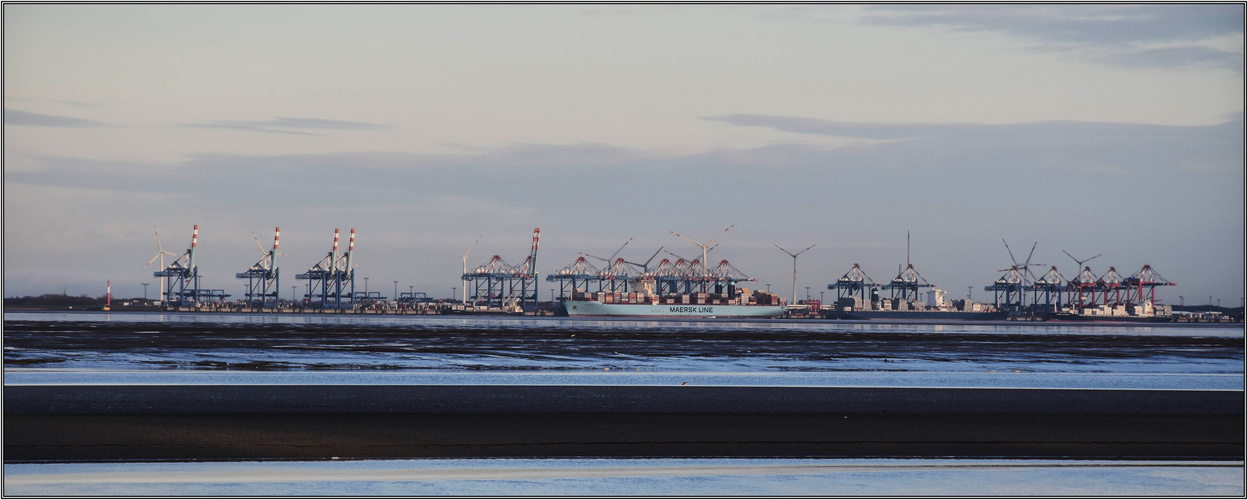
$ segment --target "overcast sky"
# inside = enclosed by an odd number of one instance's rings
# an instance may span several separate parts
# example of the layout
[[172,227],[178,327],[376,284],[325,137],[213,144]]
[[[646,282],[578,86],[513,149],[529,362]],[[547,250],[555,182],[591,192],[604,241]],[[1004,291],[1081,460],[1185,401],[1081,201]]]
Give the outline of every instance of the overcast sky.
[[992,298],[984,289],[1011,265],[1002,238],[1020,261],[1038,240],[1032,262],[1056,266],[1069,279],[1078,268],[1062,249],[1088,262],[1098,276],[1113,266],[1125,277],[1147,264],[1178,286],[1158,290],[1165,302],[1238,304],[1244,293],[1244,8],[1233,5],[6,5],[4,13],[4,296],[58,293],[101,295],[109,279],[115,296],[157,296],[153,268],[141,268],[157,252],[152,226],[159,227],[165,250],[185,252],[195,223],[201,227],[197,260],[205,287],[242,295],[243,281],[233,278],[261,257],[251,232],[267,244],[281,225],[283,289],[330,250],[334,228],[357,230],[357,278],[370,277],[370,291],[414,290],[445,298],[460,284],[461,256],[479,235],[469,266],[498,255],[515,264],[527,257],[533,227],[543,229],[537,268],[543,275],[572,263],[580,252],[606,256],[633,237],[620,256],[642,261],[660,247],[690,258],[701,251],[668,231],[705,241],[733,223],[712,254],[788,296],[793,260],[772,245],[795,250],[817,244],[799,258],[799,295],[816,294],[857,263],[878,283],[891,279],[906,260],[906,231],[912,235],[911,261],[924,278],[956,297]]

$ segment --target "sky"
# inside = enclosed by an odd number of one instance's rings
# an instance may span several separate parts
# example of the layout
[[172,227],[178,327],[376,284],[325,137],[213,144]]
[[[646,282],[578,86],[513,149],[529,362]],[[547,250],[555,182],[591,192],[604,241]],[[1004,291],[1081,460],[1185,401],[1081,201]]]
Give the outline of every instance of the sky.
[[[1240,305],[1244,292],[1244,5],[1137,5],[647,5],[5,4],[4,12],[4,297],[58,293],[103,295],[108,280],[116,297],[157,296],[155,227],[165,250],[183,254],[197,223],[201,285],[242,296],[245,282],[233,277],[259,260],[276,227],[281,226],[282,289],[331,251],[334,228],[357,231],[357,290],[419,292],[446,298],[459,286],[464,251],[473,267],[497,255],[515,265],[528,256],[533,228],[542,228],[537,270],[543,275],[573,263],[581,253],[620,256],[640,263],[660,248],[691,259],[702,251],[671,232],[705,242],[730,226],[708,260],[728,260],[763,288],[790,295],[793,259],[774,246],[794,251],[816,245],[797,259],[799,299],[823,291],[856,263],[877,283],[891,280],[908,258],[923,278],[957,298],[991,301],[989,286],[1014,260],[1056,267],[1067,279],[1077,274],[1076,256],[1100,276],[1112,266],[1125,278],[1147,265],[1178,286],[1157,289],[1164,303]],[[542,300],[553,286],[541,278]]]

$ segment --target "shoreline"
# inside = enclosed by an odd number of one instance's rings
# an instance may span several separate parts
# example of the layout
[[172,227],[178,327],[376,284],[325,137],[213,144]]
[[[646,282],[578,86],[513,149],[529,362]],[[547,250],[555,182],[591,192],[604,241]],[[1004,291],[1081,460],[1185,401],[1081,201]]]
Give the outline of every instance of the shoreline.
[[1243,326],[1242,322],[1215,322],[1181,321],[1159,322],[1105,321],[1077,321],[1061,320],[1039,321],[1011,320],[947,320],[925,319],[879,319],[863,320],[812,318],[718,318],[686,317],[674,318],[610,316],[583,316],[579,317],[490,313],[474,313],[435,314],[329,311],[263,312],[228,311],[212,311],[102,310],[5,308],[4,314],[81,314],[168,315],[241,316],[304,317],[324,317],[328,316],[387,318],[505,319],[526,320],[619,321],[729,322],[772,323],[782,324],[791,323],[807,324],[812,323],[858,325],[969,325],[1077,327],[1088,326],[1121,327],[1226,327]]

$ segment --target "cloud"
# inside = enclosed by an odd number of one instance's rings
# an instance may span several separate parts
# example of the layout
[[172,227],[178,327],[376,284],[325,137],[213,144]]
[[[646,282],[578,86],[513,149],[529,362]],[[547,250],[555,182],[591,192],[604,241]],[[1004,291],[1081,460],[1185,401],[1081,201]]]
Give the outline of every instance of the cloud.
[[997,32],[1013,36],[1054,43],[1076,42],[1100,45],[1201,40],[1242,33],[1243,7],[1236,5],[980,5],[911,6],[877,6],[871,10],[877,14],[865,16],[865,21],[874,24],[912,26],[933,25],[949,27],[956,30]]
[[81,108],[98,108],[101,106],[96,103],[72,100],[58,99],[51,99],[50,101],[58,104],[72,107]]
[[4,99],[6,103],[25,103],[48,104],[54,104],[60,106],[67,106],[77,108],[99,108],[101,104],[91,102],[63,99],[33,98],[13,97],[7,95]]
[[279,117],[271,120],[255,121],[211,121],[176,125],[185,128],[210,128],[284,134],[322,136],[323,134],[308,132],[302,130],[325,130],[362,131],[383,130],[391,127],[387,125],[326,119]]
[[74,128],[92,128],[113,127],[114,125],[108,123],[91,120],[70,117],[37,113],[5,108],[4,113],[5,125]]
[[1197,42],[1238,35],[1243,36],[1244,5],[955,5],[933,6],[896,5],[873,7],[863,19],[869,24],[896,26],[937,26],[959,31],[991,32],[1041,43],[1043,49],[1054,51],[1086,50],[1086,58],[1109,64],[1158,67],[1205,66],[1232,69],[1242,68],[1242,53],[1197,46]]
[[637,149],[618,147],[600,143],[586,143],[570,145],[533,144],[521,143],[487,151],[481,158],[491,164],[504,167],[513,166],[535,167],[561,165],[576,165],[580,166],[597,165],[611,165],[638,160],[650,156]]
[[[1236,185],[1243,182],[1243,116],[1221,124],[1202,126],[1176,126],[1088,122],[1043,122],[997,125],[971,124],[896,124],[831,122],[808,118],[758,115],[729,115],[718,120],[745,126],[767,126],[783,131],[872,139],[880,142],[822,152],[786,146],[792,165],[820,164],[840,174],[836,179],[853,185],[872,186],[893,192],[886,178],[925,187],[930,192],[959,193],[982,200],[986,204],[1009,203],[1015,185],[1030,191],[1043,192],[1058,205],[1076,189],[1154,194],[1159,199],[1182,199],[1187,195],[1199,197],[1199,184],[1212,182]],[[862,195],[859,189],[837,192],[840,200],[859,198],[869,204],[872,197]],[[1217,199],[1243,201],[1242,196],[1229,192]],[[800,176],[807,168],[785,168]],[[1084,187],[1067,182],[1078,178]]]
[[603,190],[674,200],[685,198],[686,186],[721,186],[727,193],[787,182],[787,177],[772,181],[764,171],[816,175],[832,170],[872,179],[884,172],[914,174],[931,171],[960,176],[995,176],[1005,169],[1022,172],[1071,171],[1157,175],[1168,172],[1234,173],[1242,163],[1242,118],[1210,126],[1175,126],[1091,122],[1042,122],[995,125],[958,123],[944,124],[904,124],[841,122],[790,116],[738,114],[705,118],[733,125],[770,128],[788,132],[874,140],[866,145],[830,149],[804,144],[779,144],[755,149],[725,149],[678,157],[662,157],[647,151],[600,144],[525,144],[444,154],[419,154],[378,152],[284,155],[200,154],[172,164],[144,164],[63,157],[24,155],[33,165],[32,170],[8,172],[8,182],[135,192],[185,193],[231,202],[265,206],[298,205],[313,200],[331,200],[344,206],[395,204],[419,196],[473,196],[486,192],[508,203],[572,209],[579,203],[600,203]]
[[545,195],[550,186],[561,183],[560,179],[592,186],[608,184],[613,171],[627,168],[654,156],[645,151],[599,144],[552,145],[548,144],[517,144],[494,149],[477,149],[470,153],[422,154],[379,152],[353,152],[322,154],[269,155],[200,154],[172,164],[144,164],[42,155],[20,155],[15,158],[31,163],[29,170],[8,172],[6,182],[138,193],[176,193],[231,203],[264,206],[295,206],[315,202],[341,206],[377,206],[407,203],[420,196],[475,196],[490,192],[495,199],[541,206],[558,205],[559,198]]
[[752,114],[734,114],[721,116],[703,117],[707,120],[723,122],[734,125],[770,128],[781,131],[818,135],[867,139],[904,139],[930,136],[936,133],[946,133],[985,128],[981,125],[971,124],[907,124],[856,122],[838,122],[813,118]]
[[1243,60],[1242,54],[1223,51],[1206,47],[1186,46],[1113,53],[1099,59],[1103,62],[1115,65],[1129,67],[1159,67],[1196,66],[1214,68],[1229,68],[1242,70]]
[[1100,122],[1058,121],[1009,124],[941,123],[896,123],[842,122],[803,117],[753,114],[735,114],[731,115],[704,117],[704,119],[741,126],[762,127],[788,132],[829,136],[879,140],[962,139],[1033,141],[1039,139],[1057,141],[1127,138],[1135,140],[1163,140],[1168,137],[1190,138],[1214,130],[1229,130],[1242,125],[1243,119],[1240,115],[1231,116],[1227,123],[1205,126],[1180,126]]

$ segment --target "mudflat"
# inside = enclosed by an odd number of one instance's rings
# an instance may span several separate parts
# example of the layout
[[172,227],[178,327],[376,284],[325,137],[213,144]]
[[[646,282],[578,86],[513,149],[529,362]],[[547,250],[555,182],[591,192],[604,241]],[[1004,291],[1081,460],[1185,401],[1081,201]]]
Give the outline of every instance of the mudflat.
[[9,386],[5,388],[5,462],[45,460],[78,461],[102,460],[459,457],[929,457],[1100,458],[1244,460],[1244,396],[1242,391],[1200,391],[819,387],[509,386],[199,385],[105,386]]

